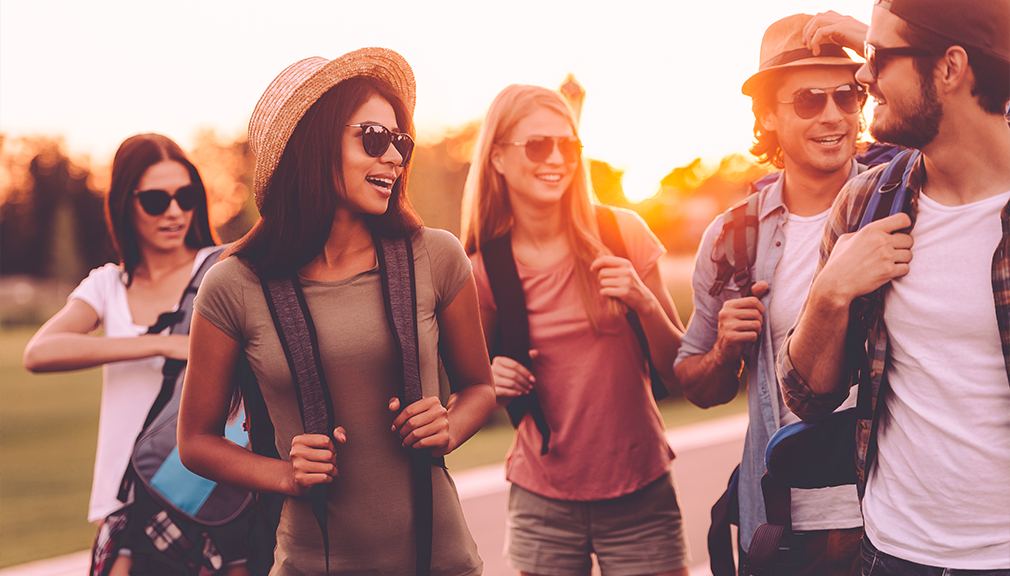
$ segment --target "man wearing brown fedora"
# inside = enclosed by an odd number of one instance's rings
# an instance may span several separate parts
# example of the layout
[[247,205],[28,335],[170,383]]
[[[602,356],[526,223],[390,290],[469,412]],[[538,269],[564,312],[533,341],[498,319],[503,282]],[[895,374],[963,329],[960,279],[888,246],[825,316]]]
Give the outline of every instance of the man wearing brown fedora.
[[[859,65],[843,49],[843,45],[861,51],[866,25],[830,11],[816,16],[797,14],[778,20],[766,30],[761,45],[759,71],[744,82],[742,92],[753,99],[755,145],[750,150],[760,161],[782,169],[780,176],[757,193],[757,253],[750,274],[754,286],[741,285],[732,278],[717,283],[721,261],[725,261],[723,242],[725,215],[717,217],[707,230],[699,247],[693,279],[695,309],[674,367],[688,399],[703,408],[729,402],[739,393],[741,366],[746,363],[750,424],[743,454],[738,485],[740,550],[747,554],[756,527],[767,520],[760,482],[765,471],[764,452],[770,436],[781,427],[798,420],[784,405],[774,375],[774,359],[782,341],[798,315],[816,264],[817,245],[833,201],[844,184],[865,169],[854,160],[865,93],[853,76]],[[855,487],[849,486],[794,493],[790,509],[793,529],[797,534],[790,558],[779,558],[774,574],[858,575],[858,550],[862,523]]]
[[[1010,132],[1004,114],[1010,95],[1010,0],[877,0],[866,40],[866,62],[857,75],[875,101],[871,131],[876,138],[910,147],[908,170],[894,193],[906,195],[903,211],[860,227],[862,212],[876,194],[884,169],[867,172],[846,185],[836,203],[821,245],[820,265],[797,326],[784,345],[778,368],[788,406],[803,419],[815,420],[836,407],[856,384],[873,392],[865,418],[856,423],[856,461],[866,530],[863,542],[864,575],[1010,574],[1010,200]],[[846,346],[846,332],[866,338],[866,348]],[[856,301],[866,314],[850,322],[850,305]],[[861,354],[865,369],[850,369]]]

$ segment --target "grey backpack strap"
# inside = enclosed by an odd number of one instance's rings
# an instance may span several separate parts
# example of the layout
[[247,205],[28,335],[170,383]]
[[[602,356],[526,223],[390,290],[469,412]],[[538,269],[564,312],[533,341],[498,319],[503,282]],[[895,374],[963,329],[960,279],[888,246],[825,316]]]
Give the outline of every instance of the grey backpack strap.
[[[412,243],[409,239],[391,239],[374,237],[382,282],[383,296],[387,320],[401,359],[400,401],[402,409],[423,398],[419,368],[419,352],[416,289]],[[429,450],[409,448],[411,453],[415,515],[416,563],[415,575],[428,576],[431,572],[433,505],[431,467],[434,462]]]
[[[316,333],[310,312],[296,277],[260,280],[293,377],[305,433],[332,435],[335,424],[332,402],[319,355]],[[401,363],[399,392],[402,408],[423,398],[420,375],[416,292],[412,245],[408,239],[375,239],[376,256],[378,261],[386,316]],[[431,466],[436,463],[428,450],[409,449],[412,459],[414,500],[415,504],[416,574],[422,576],[430,575],[433,513]],[[329,566],[329,547],[327,526],[326,485],[316,485],[310,492],[313,511],[322,532],[327,573]]]
[[[297,277],[260,279],[271,315],[285,354],[293,380],[305,434],[322,434],[332,439],[334,424],[333,408],[319,354],[315,328]],[[329,545],[327,523],[327,484],[317,484],[308,491],[312,510],[322,534],[326,573],[329,574]]]

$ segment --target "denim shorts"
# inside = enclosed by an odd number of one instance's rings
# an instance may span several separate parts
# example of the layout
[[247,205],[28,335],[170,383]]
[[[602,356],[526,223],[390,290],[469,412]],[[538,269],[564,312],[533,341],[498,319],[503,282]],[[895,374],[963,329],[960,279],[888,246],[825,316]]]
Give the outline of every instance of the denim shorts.
[[897,558],[877,550],[865,535],[861,543],[862,566],[862,576],[1010,576],[1010,569],[984,570],[971,570],[944,568],[924,565]]
[[590,573],[592,564],[591,553],[595,553],[603,573],[609,576],[627,576],[670,572],[686,567],[689,559],[682,518],[671,474],[665,474],[640,490],[614,499],[585,502],[559,500],[543,497],[513,484],[509,495],[508,558],[514,569],[529,573],[562,576],[584,576]]

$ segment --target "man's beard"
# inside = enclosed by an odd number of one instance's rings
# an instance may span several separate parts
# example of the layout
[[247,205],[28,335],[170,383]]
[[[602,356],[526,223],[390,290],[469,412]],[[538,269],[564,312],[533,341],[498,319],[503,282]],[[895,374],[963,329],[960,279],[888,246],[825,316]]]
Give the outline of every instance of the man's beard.
[[943,108],[937,97],[936,87],[931,78],[927,80],[920,77],[921,90],[919,98],[910,113],[898,108],[887,101],[889,108],[886,122],[879,122],[875,119],[870,128],[871,135],[878,141],[891,143],[910,148],[921,149],[931,143],[938,134],[940,122],[943,117]]

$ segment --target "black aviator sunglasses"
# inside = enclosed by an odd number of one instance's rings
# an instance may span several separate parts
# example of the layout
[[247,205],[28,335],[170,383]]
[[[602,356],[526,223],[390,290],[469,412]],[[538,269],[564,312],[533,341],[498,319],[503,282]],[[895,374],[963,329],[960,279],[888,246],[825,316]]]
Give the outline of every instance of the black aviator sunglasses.
[[792,104],[796,115],[802,119],[809,119],[819,115],[825,108],[830,94],[836,105],[843,112],[849,114],[857,113],[861,109],[867,98],[865,88],[857,84],[845,84],[832,89],[809,88],[796,91],[793,95],[793,101],[780,101],[781,104]]
[[192,184],[178,188],[174,194],[170,194],[166,191],[161,189],[143,190],[134,191],[133,195],[137,197],[144,211],[151,216],[158,216],[165,213],[174,199],[182,211],[189,211],[195,208],[203,192],[202,186],[196,184]]
[[380,124],[366,123],[345,126],[362,129],[360,135],[364,151],[371,157],[380,157],[386,153],[391,143],[402,158],[401,167],[406,166],[411,158],[414,142],[408,134],[400,132],[394,132]]
[[523,142],[508,142],[501,144],[525,148],[526,156],[533,162],[537,163],[545,161],[552,154],[556,141],[558,150],[566,163],[573,163],[577,161],[582,150],[583,146],[580,140],[574,137],[548,136],[534,136]]

